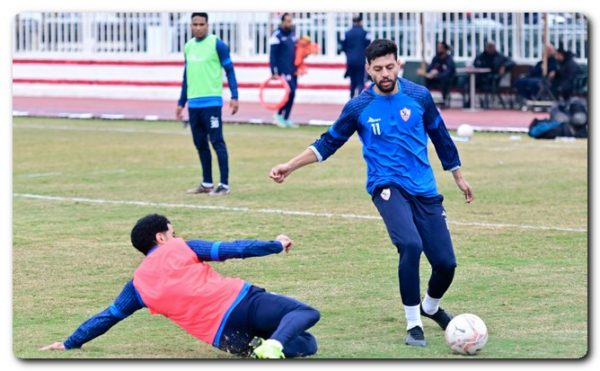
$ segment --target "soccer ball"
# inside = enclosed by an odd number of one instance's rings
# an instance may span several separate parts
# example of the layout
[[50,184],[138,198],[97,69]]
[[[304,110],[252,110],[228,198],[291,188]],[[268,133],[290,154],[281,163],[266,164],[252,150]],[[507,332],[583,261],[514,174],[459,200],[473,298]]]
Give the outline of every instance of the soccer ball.
[[474,131],[473,127],[467,124],[461,124],[457,129],[457,135],[460,137],[464,137],[469,138],[473,136]]
[[484,347],[488,339],[488,333],[486,325],[481,318],[476,315],[468,313],[464,313],[456,316],[450,321],[445,331],[445,338],[449,347],[455,352],[466,355],[475,355]]

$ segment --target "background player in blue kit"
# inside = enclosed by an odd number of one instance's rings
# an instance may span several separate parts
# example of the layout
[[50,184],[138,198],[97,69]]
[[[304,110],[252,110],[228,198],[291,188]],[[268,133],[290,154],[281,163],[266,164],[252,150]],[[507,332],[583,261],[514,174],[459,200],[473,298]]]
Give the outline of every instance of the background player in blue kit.
[[287,102],[274,116],[275,123],[281,127],[298,127],[289,119],[294,101],[297,84],[297,68],[295,64],[295,58],[297,37],[294,32],[293,20],[292,15],[286,12],[281,17],[281,24],[274,32],[269,40],[270,46],[270,66],[272,77],[280,76],[287,81],[290,90]]
[[371,42],[369,33],[362,27],[362,15],[353,15],[352,20],[353,24],[351,28],[345,32],[344,39],[342,42],[342,49],[346,56],[346,63],[347,67],[345,77],[350,77],[350,99],[361,93],[365,86],[365,49]]
[[[459,155],[428,90],[422,86],[398,77],[399,65],[396,46],[392,41],[379,39],[373,41],[366,50],[367,70],[375,84],[348,102],[336,122],[317,140],[300,154],[287,162],[273,167],[269,175],[275,182],[280,183],[295,170],[311,163],[324,161],[338,149],[357,131],[363,145],[363,156],[367,164],[367,190],[384,221],[391,239],[400,254],[398,270],[401,298],[404,306],[407,325],[406,345],[426,346],[421,315],[432,319],[444,330],[452,316],[440,307],[440,300],[451,284],[454,276],[456,261],[442,203],[443,197],[438,191],[427,153],[428,136],[433,143],[444,170],[451,171],[458,187],[463,193],[467,202],[472,202],[474,198],[473,190],[461,173]],[[431,265],[432,271],[425,297],[421,302],[419,278],[419,260],[423,251]]]

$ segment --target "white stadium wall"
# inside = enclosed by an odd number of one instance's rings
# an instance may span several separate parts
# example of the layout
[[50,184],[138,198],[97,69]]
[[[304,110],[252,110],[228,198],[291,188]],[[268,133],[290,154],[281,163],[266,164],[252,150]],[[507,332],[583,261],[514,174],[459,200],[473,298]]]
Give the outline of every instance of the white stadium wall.
[[[183,67],[183,59],[160,59],[150,60],[146,58],[111,59],[104,57],[100,59],[79,59],[71,57],[62,58],[18,57],[13,58],[13,95],[18,96],[74,97],[171,100],[175,101],[179,98]],[[349,96],[349,80],[344,78],[345,66],[343,58],[331,58],[312,56],[307,59],[308,72],[299,78],[296,101],[307,103],[345,103]],[[270,76],[267,57],[241,58],[233,58],[241,101],[254,102],[259,101],[259,85]],[[277,100],[280,93],[277,89],[265,89],[266,100]],[[224,87],[224,98],[229,100],[229,89]]]
[[[47,96],[177,100],[179,96],[183,64],[182,47],[191,36],[189,13],[169,12],[136,13],[126,12],[22,12],[15,16],[12,37],[13,61],[13,95],[18,96]],[[582,13],[434,12],[365,12],[363,24],[373,38],[386,38],[396,42],[401,61],[431,61],[437,41],[446,40],[452,47],[455,61],[471,63],[488,40],[495,40],[498,49],[518,63],[535,64],[543,55],[544,29],[549,41],[573,51],[578,63],[587,63],[589,47],[587,18]],[[296,35],[307,35],[320,46],[319,54],[307,57],[308,73],[299,79],[296,102],[345,103],[349,95],[349,81],[343,77],[345,70],[345,57],[340,48],[340,40],[351,25],[352,12],[295,12]],[[269,37],[279,24],[280,12],[212,12],[211,17],[211,30],[229,45],[236,70],[241,101],[258,102],[258,87],[270,74],[268,65]],[[266,97],[277,95],[277,90],[267,89]],[[225,99],[230,93],[225,89]]]

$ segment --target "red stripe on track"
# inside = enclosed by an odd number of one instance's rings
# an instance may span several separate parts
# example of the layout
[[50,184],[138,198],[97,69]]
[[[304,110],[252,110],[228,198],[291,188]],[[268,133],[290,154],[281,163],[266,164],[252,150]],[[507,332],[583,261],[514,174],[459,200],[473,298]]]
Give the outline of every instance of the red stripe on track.
[[141,61],[127,60],[129,61],[121,60],[70,60],[48,59],[13,59],[13,64],[39,64],[62,65],[96,65],[119,66],[172,66],[183,67],[183,61]]
[[159,81],[136,81],[114,80],[95,80],[73,79],[37,79],[15,78],[12,83],[33,84],[65,85],[96,85],[131,86],[158,86],[162,87],[169,86],[181,87],[181,82]]
[[[162,81],[141,81],[119,80],[97,80],[75,79],[38,79],[16,78],[12,80],[14,84],[37,84],[60,85],[93,85],[116,86],[143,86],[166,87],[180,87],[182,82]],[[341,84],[298,84],[298,89],[325,90],[348,90],[350,85]],[[237,88],[249,88],[258,89],[261,85],[258,83],[239,83]],[[276,89],[279,87],[266,87],[270,89]],[[223,86],[228,87],[226,83]]]
[[[147,61],[125,60],[72,60],[50,59],[28,59],[21,58],[17,59],[13,59],[13,64],[39,64],[62,65],[95,65],[118,66],[156,66],[181,67],[184,65],[183,61]],[[310,62],[306,63],[307,68],[330,69],[345,69],[346,65],[343,63]],[[269,63],[265,62],[234,62],[234,67],[251,68],[269,68]]]

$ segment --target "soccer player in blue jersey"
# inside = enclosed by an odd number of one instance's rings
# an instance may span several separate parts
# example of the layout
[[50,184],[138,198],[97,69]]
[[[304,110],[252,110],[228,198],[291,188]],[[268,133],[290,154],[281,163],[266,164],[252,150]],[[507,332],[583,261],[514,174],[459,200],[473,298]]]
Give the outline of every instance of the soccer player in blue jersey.
[[[434,176],[428,157],[428,136],[432,142],[444,169],[451,172],[458,187],[464,195],[468,204],[474,200],[473,190],[460,171],[461,164],[457,150],[434,103],[429,91],[422,86],[398,77],[399,65],[396,46],[392,41],[379,39],[373,41],[366,49],[367,71],[375,83],[346,104],[340,116],[330,128],[306,150],[286,163],[271,168],[270,177],[279,184],[295,170],[311,163],[324,161],[333,154],[357,131],[363,145],[363,156],[367,164],[367,177],[366,188],[383,219],[390,237],[399,252],[398,272],[401,298],[404,306],[407,325],[406,345],[426,346],[421,315],[432,319],[444,330],[453,316],[440,307],[440,300],[451,284],[455,273],[456,261],[442,201],[444,197],[438,192]],[[423,251],[432,268],[427,291],[421,301],[419,278],[419,260]]]
[[197,240],[184,240],[177,237],[169,220],[162,215],[150,214],[138,220],[131,233],[131,241],[135,248],[146,256],[110,307],[84,321],[64,342],[55,342],[39,350],[65,350],[81,348],[84,344],[103,334],[119,322],[146,306],[152,314],[163,314],[193,336],[222,350],[241,356],[252,356],[256,358],[285,358],[308,356],[317,353],[317,343],[315,337],[306,331],[319,320],[320,314],[316,309],[290,297],[270,293],[239,278],[222,276],[205,262],[240,258],[259,257],[291,250],[293,242],[286,235],[278,235],[274,241],[241,240],[229,242]]

